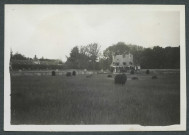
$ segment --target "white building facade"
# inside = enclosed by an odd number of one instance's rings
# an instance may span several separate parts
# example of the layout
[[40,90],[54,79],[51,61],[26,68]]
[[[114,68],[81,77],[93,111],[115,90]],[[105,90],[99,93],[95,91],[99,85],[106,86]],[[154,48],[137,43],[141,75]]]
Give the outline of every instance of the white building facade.
[[114,72],[127,72],[127,70],[134,69],[133,60],[133,55],[129,53],[130,54],[119,55],[115,55],[113,56],[113,60],[111,66],[113,68]]

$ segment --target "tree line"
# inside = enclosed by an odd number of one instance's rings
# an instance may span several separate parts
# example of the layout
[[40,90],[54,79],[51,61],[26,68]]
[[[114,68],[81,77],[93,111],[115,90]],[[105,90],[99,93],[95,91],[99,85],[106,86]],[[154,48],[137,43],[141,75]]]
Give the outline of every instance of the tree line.
[[[92,43],[87,45],[81,46],[76,46],[71,49],[69,56],[65,56],[67,57],[67,59],[65,63],[61,62],[61,65],[39,65],[25,64],[26,65],[17,64],[11,65],[17,69],[21,69],[24,68],[29,69],[32,67],[35,69],[78,69],[99,70],[111,70],[110,66],[112,62],[113,55],[121,55],[130,53],[133,54],[133,60],[134,65],[139,65],[142,67],[140,68],[149,69],[179,69],[180,67],[180,46],[176,47],[171,47],[169,46],[164,48],[159,46],[155,46],[152,48],[145,48],[141,46],[129,44],[125,44],[124,42],[119,42],[115,44],[112,44],[114,45],[108,47],[102,52],[100,51],[100,47],[101,46],[96,43]],[[11,51],[11,60],[32,60],[32,58],[26,57],[23,55],[18,53],[14,54],[13,55]],[[51,59],[44,59],[43,57],[38,60],[42,61],[51,61]]]
[[66,63],[65,63],[67,68],[80,69],[98,70],[101,69],[107,70],[108,68],[110,71],[110,66],[112,62],[113,55],[121,55],[130,53],[133,54],[134,60],[134,62],[133,60],[134,65],[139,65],[142,67],[140,68],[149,69],[176,69],[180,68],[180,46],[176,47],[171,47],[169,46],[164,48],[159,46],[155,46],[152,48],[145,48],[141,46],[129,44],[125,44],[124,42],[119,42],[116,44],[112,44],[114,45],[110,46],[103,51],[103,53],[100,52],[100,46],[96,43],[95,43],[80,47],[76,46],[71,50],[70,55],[67,59]]
[[100,69],[100,68],[98,60],[100,56],[100,46],[96,43],[92,43],[94,44],[90,44],[85,46],[81,46],[80,48],[77,46],[76,46],[71,50],[70,55],[71,56],[67,57],[67,60],[65,64],[68,67],[66,68],[79,69],[85,69],[96,70]]
[[[12,50],[11,52],[10,63],[10,70],[21,70],[19,69],[24,70],[48,70],[48,69],[52,70],[61,69],[65,69],[65,68],[62,61],[60,60],[57,61],[59,62],[55,62],[58,64],[54,64],[53,62],[58,60],[44,58],[45,57],[37,58],[36,54],[34,57],[35,58],[26,57],[23,55],[17,52],[18,53],[13,54]],[[34,61],[37,60],[41,63],[38,64],[35,64]]]
[[[12,61],[17,60],[36,60],[36,59],[40,61],[47,61],[48,62],[55,61],[55,59],[50,59],[42,57],[41,58],[37,58],[37,57],[35,54],[34,58],[27,57],[24,55],[17,52],[14,54],[13,53],[11,50],[11,60],[14,60]],[[59,64],[63,64],[62,60],[58,59],[59,63]]]

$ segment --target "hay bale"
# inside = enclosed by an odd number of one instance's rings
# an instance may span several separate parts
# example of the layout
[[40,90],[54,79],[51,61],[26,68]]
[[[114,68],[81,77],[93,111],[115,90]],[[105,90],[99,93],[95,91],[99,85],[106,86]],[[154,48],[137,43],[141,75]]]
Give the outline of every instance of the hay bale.
[[85,77],[87,78],[91,78],[92,76],[92,74],[90,74]]
[[71,75],[71,72],[67,72],[66,75],[68,77],[72,76]]
[[127,76],[124,74],[117,74],[114,79],[114,83],[117,84],[122,84],[122,85],[126,83],[127,79]]
[[108,74],[107,77],[110,78],[113,76],[110,74]]
[[76,71],[73,71],[72,74],[74,76],[76,76]]
[[148,68],[146,71],[146,74],[150,74],[150,70]]
[[135,73],[133,69],[130,71],[130,74],[134,74]]
[[137,77],[133,77],[130,79],[135,80],[139,80],[139,78]]
[[153,78],[151,79],[157,79],[159,78],[155,75],[151,77]]
[[56,76],[56,72],[54,71],[52,71],[52,76]]

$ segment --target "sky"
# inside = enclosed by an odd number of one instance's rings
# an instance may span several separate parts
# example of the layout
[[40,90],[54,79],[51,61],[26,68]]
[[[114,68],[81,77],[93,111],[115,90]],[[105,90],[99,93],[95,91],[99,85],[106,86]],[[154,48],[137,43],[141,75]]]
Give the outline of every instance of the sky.
[[35,54],[39,58],[43,57],[45,58],[66,60],[65,56],[69,56],[71,49],[75,46],[83,46],[92,43],[98,43],[101,47],[101,51],[105,50],[108,47],[119,42],[124,42],[127,44],[139,45],[145,47],[152,47],[158,45],[162,47],[170,46],[174,47],[180,45],[180,12],[169,6],[164,6],[160,8],[159,6],[150,6],[116,5],[13,5],[5,5],[5,45],[10,47],[14,53],[18,52],[26,56],[33,58]]

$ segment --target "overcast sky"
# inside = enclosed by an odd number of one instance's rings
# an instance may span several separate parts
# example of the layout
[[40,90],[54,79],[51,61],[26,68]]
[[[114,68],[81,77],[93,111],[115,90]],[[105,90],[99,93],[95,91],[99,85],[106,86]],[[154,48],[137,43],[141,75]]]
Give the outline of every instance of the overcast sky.
[[158,45],[163,47],[170,46],[179,46],[180,42],[180,30],[179,11],[169,10],[165,7],[163,9],[151,7],[134,7],[123,5],[6,5],[5,10],[5,45],[11,47],[14,53],[17,52],[21,53],[28,57],[34,57],[35,53],[40,58],[42,57],[66,60],[65,54],[68,57],[72,48],[77,45],[77,46],[86,45],[92,43],[98,43],[101,47],[101,51],[105,50],[107,47],[120,41],[125,43],[139,45],[145,47],[152,47]]

